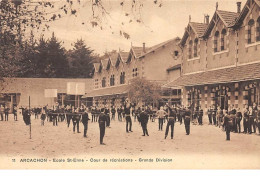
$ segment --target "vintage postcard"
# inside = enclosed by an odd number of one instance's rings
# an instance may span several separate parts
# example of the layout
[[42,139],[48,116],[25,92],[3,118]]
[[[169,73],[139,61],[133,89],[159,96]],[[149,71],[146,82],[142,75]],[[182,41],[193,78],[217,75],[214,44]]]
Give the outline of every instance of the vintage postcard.
[[260,169],[260,0],[48,0],[0,0],[0,169]]

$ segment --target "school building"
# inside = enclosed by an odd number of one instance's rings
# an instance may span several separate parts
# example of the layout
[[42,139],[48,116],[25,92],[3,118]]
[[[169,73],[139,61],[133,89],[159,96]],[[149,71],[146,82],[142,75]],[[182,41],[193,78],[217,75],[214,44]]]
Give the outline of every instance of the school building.
[[169,88],[179,86],[182,90],[182,105],[195,107],[200,106],[205,110],[210,106],[218,106],[227,109],[230,104],[242,109],[246,104],[253,105],[253,103],[260,104],[260,40],[260,0],[248,0],[241,10],[241,3],[237,2],[237,12],[232,12],[219,10],[218,5],[215,12],[210,21],[209,16],[205,16],[204,24],[190,21],[187,26],[179,45],[183,51],[182,56],[181,77],[163,86]]

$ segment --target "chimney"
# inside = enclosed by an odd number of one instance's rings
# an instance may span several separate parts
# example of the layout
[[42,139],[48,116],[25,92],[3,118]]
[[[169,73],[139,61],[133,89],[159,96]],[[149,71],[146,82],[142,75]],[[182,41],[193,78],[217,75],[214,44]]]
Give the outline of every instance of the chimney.
[[146,52],[145,43],[143,43],[143,52],[145,53]]
[[241,2],[237,2],[237,13],[240,13],[241,11]]
[[205,22],[208,26],[209,22],[209,15],[207,15],[209,14],[205,15]]

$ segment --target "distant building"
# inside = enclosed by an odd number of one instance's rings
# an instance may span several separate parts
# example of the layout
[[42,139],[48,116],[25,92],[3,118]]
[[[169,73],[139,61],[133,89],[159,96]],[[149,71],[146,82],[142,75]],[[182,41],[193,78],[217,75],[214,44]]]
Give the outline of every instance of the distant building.
[[[127,91],[131,80],[137,77],[141,77],[146,79],[150,81],[156,82],[162,85],[168,82],[171,77],[169,73],[171,67],[181,64],[181,55],[180,57],[181,50],[178,44],[180,40],[179,38],[175,38],[151,47],[146,47],[145,42],[142,47],[138,47],[132,46],[129,52],[125,52],[121,51],[118,53],[110,55],[107,59],[102,60],[101,63],[95,63],[94,66],[95,69],[93,78],[94,82],[94,87],[93,91],[84,97],[93,97],[93,104],[101,106],[106,105],[112,106],[110,105],[120,106],[124,101],[127,96]],[[164,91],[162,102],[167,102],[171,100],[171,99],[180,101],[181,94],[179,92],[179,96],[173,94],[178,92],[168,93],[169,91]],[[165,71],[169,68],[169,72]]]
[[[6,105],[12,109],[14,105],[26,107],[29,106],[29,95],[30,97],[31,107],[39,107],[44,106],[48,104],[50,106],[54,105],[58,102],[59,104],[68,105],[79,105],[79,99],[82,95],[81,96],[69,95],[67,93],[67,83],[85,83],[85,93],[89,93],[92,89],[93,83],[92,79],[79,79],[57,78],[4,78],[4,82],[1,81],[0,86],[0,104]],[[57,89],[57,98],[45,98],[45,89]],[[92,105],[92,100],[85,100],[83,104]]]
[[217,9],[210,22],[207,15],[205,23],[201,23],[189,22],[185,32],[180,42],[180,46],[183,50],[182,55],[182,64],[181,77],[163,86],[174,87],[178,86],[182,87],[182,101],[184,105],[191,105],[194,109],[199,106],[206,110],[209,106],[219,106],[223,109],[227,109],[229,105],[233,105],[242,109],[246,104],[253,105],[253,103],[260,104],[260,27],[260,0],[248,0],[241,11],[241,3],[237,2],[237,12],[222,11]]

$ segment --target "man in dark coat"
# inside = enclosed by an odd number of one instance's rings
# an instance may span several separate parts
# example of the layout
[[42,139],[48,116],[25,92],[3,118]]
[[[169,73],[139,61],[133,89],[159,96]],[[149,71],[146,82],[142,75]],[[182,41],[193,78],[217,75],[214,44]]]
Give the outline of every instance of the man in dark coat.
[[226,140],[229,141],[230,139],[230,134],[231,130],[233,127],[233,118],[231,117],[226,113],[224,115],[224,123],[226,131]]
[[107,121],[107,117],[104,112],[104,107],[103,109],[102,107],[101,112],[99,116],[99,120],[98,120],[100,132],[100,145],[105,145],[105,143],[103,143],[103,139],[105,134],[106,123]]
[[31,123],[30,119],[30,115],[31,115],[29,110],[27,108],[25,109],[24,110],[23,115],[23,119],[26,125],[30,125]]
[[88,124],[88,120],[90,120],[87,112],[87,108],[82,115],[82,121],[84,128],[84,135],[82,136],[87,137]]
[[141,112],[139,117],[139,121],[141,124],[142,129],[143,131],[143,135],[141,136],[145,136],[145,135],[149,136],[147,128],[147,125],[149,117],[147,113],[144,109],[145,108],[142,108],[142,112]]

